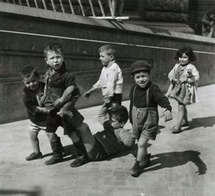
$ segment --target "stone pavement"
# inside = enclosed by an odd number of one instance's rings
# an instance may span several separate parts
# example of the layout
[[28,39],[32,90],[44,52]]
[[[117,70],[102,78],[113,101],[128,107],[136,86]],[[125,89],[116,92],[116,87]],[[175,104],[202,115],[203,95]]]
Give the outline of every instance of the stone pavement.
[[[173,107],[173,115],[174,119],[170,122],[164,123],[163,119],[160,119],[160,132],[157,137],[156,141],[149,142],[149,152],[152,153],[151,166],[145,170],[143,174],[136,178],[130,176],[129,171],[134,162],[134,157],[135,149],[129,152],[122,153],[117,156],[105,161],[99,162],[92,162],[77,168],[71,168],[69,165],[71,161],[70,156],[66,157],[65,161],[61,163],[49,166],[44,165],[44,161],[50,158],[50,147],[45,134],[41,132],[39,136],[40,140],[41,150],[45,156],[43,159],[27,162],[25,158],[31,151],[31,147],[28,136],[28,120],[21,121],[0,125],[0,196],[6,196],[10,195],[19,196],[214,196],[215,194],[215,144],[214,140],[215,136],[215,85],[210,85],[199,88],[200,103],[188,106],[188,110],[189,120],[191,124],[190,129],[186,129],[182,132],[178,134],[172,134],[169,129],[174,125],[177,115],[177,104],[174,100],[170,100]],[[99,106],[80,110],[94,134],[102,128],[97,121],[96,116]],[[60,136],[67,152],[71,152],[72,144],[69,138],[63,135],[63,131],[59,128],[57,132]],[[129,102],[124,100],[123,105],[128,106]],[[130,128],[129,122],[125,127]]]

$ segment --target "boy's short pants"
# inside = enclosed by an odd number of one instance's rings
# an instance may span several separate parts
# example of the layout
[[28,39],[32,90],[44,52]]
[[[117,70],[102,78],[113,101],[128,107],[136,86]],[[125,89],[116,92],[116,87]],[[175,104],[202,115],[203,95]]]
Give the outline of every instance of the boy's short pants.
[[117,104],[121,105],[122,99],[122,94],[116,94],[116,92],[112,98],[111,99],[112,104],[113,103],[117,103]]
[[84,118],[78,111],[75,107],[71,111],[73,115],[72,118],[63,118],[57,114],[59,111],[59,109],[55,108],[49,112],[48,116],[47,117],[47,126],[46,124],[47,130],[45,131],[49,132],[54,133],[60,125],[61,126],[64,128],[64,134],[68,134],[70,132],[75,131],[78,126],[80,126],[84,119]]
[[158,129],[158,112],[156,108],[137,108],[134,106],[133,105],[132,112],[132,122],[133,120],[132,129],[132,136],[136,139],[142,138],[154,140],[156,139],[156,137]]
[[35,132],[39,133],[38,132],[42,130],[42,131],[46,131],[46,126],[40,126],[30,121],[29,126],[29,131]]

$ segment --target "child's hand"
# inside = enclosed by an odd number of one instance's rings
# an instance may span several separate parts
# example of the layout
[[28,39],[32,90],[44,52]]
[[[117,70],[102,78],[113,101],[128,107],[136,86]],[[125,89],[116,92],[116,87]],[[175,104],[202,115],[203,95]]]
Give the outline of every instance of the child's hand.
[[46,107],[37,106],[37,108],[41,113],[45,113],[47,114],[51,111],[45,108]]
[[56,108],[61,108],[63,104],[63,103],[60,98],[59,98],[55,100],[54,105]]
[[184,76],[180,78],[180,82],[183,83],[187,82],[187,78],[188,77]]
[[83,94],[83,97],[89,98],[91,94],[92,93],[86,92]]
[[179,80],[175,78],[173,78],[171,82],[174,84],[180,83],[179,82]]
[[165,123],[167,121],[173,120],[172,119],[172,114],[169,110],[165,110],[163,114],[164,118]]
[[111,101],[110,102],[110,97],[104,97],[104,102],[105,104],[109,104]]
[[66,111],[62,109],[58,112],[57,113],[58,115],[62,117],[65,117],[66,116],[70,118],[70,120],[73,116],[73,113],[70,111]]
[[187,81],[189,84],[193,84],[195,82],[190,78],[188,78]]

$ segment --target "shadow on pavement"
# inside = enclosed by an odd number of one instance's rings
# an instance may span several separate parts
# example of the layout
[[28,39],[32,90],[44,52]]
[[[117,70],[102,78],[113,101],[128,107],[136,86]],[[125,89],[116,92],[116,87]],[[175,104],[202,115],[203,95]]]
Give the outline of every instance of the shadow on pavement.
[[[108,157],[107,160],[112,160],[110,159],[121,157],[129,155],[127,154],[132,154],[136,159],[137,153],[137,144],[135,144],[132,148],[128,148],[126,151],[120,152],[111,156]],[[149,142],[147,145],[147,148],[151,146],[151,145]]]
[[205,117],[203,118],[194,118],[191,123],[190,128],[205,127],[213,127],[213,126],[215,123],[215,117]]
[[[65,152],[65,156],[71,155],[75,153],[76,153],[75,149],[73,145],[68,145],[63,147]],[[52,156],[53,155],[52,151],[51,153],[44,154],[43,157],[44,158],[45,157]]]
[[20,190],[16,189],[6,190],[6,189],[4,190],[0,190],[0,195],[8,195],[12,196],[10,195],[16,195],[14,196],[19,195],[19,196],[21,195],[26,196],[24,195],[29,196],[40,196],[42,195],[41,190],[39,187],[35,187],[35,189],[33,190],[28,191],[30,190]]
[[186,164],[189,162],[193,162],[197,167],[198,169],[199,170],[195,172],[200,175],[206,174],[207,168],[206,164],[199,158],[200,152],[196,151],[184,151],[182,152],[174,152],[164,153],[158,154],[151,156],[151,161],[150,166],[151,167],[145,168],[144,172],[153,171],[165,168],[169,168],[178,166]]

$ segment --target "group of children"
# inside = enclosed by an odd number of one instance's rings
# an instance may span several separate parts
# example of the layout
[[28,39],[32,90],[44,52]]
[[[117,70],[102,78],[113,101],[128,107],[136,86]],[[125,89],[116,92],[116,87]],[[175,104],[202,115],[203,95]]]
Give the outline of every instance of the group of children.
[[[42,154],[39,145],[38,134],[40,130],[44,130],[49,140],[53,155],[49,160],[45,161],[45,165],[51,165],[62,161],[65,154],[64,149],[56,132],[59,126],[63,127],[65,135],[69,135],[76,150],[75,159],[70,165],[72,167],[78,167],[90,161],[97,161],[105,159],[109,156],[132,147],[137,140],[137,156],[134,164],[130,171],[132,176],[136,177],[140,175],[145,167],[150,166],[150,155],[147,151],[147,144],[149,140],[155,140],[158,129],[158,105],[163,108],[163,115],[166,121],[172,120],[172,116],[171,112],[172,108],[168,99],[161,91],[157,85],[153,84],[150,80],[151,65],[147,62],[142,60],[134,62],[130,68],[131,74],[135,83],[130,92],[130,105],[129,114],[125,106],[121,106],[122,97],[123,79],[122,72],[116,61],[116,48],[112,45],[103,45],[99,50],[100,59],[103,66],[99,79],[89,90],[84,93],[84,97],[88,98],[96,89],[102,89],[103,103],[98,115],[98,119],[104,129],[93,135],[88,125],[84,122],[84,118],[76,108],[75,103],[81,95],[73,74],[67,71],[64,60],[63,49],[61,43],[51,42],[45,46],[44,53],[48,69],[44,77],[44,83],[40,81],[40,76],[38,72],[34,67],[30,66],[25,67],[21,72],[21,76],[24,84],[23,95],[24,102],[30,122],[29,129],[30,139],[34,152],[25,159],[29,161],[42,158]],[[179,104],[178,120],[172,131],[174,133],[180,132],[182,126],[188,125],[187,112],[186,105],[197,101],[196,82],[199,77],[198,71],[191,62],[195,60],[195,56],[191,48],[186,47],[178,51],[176,57],[179,61],[168,75],[171,82],[167,95],[176,99]],[[132,125],[132,130],[127,130],[123,128],[129,118]]]

